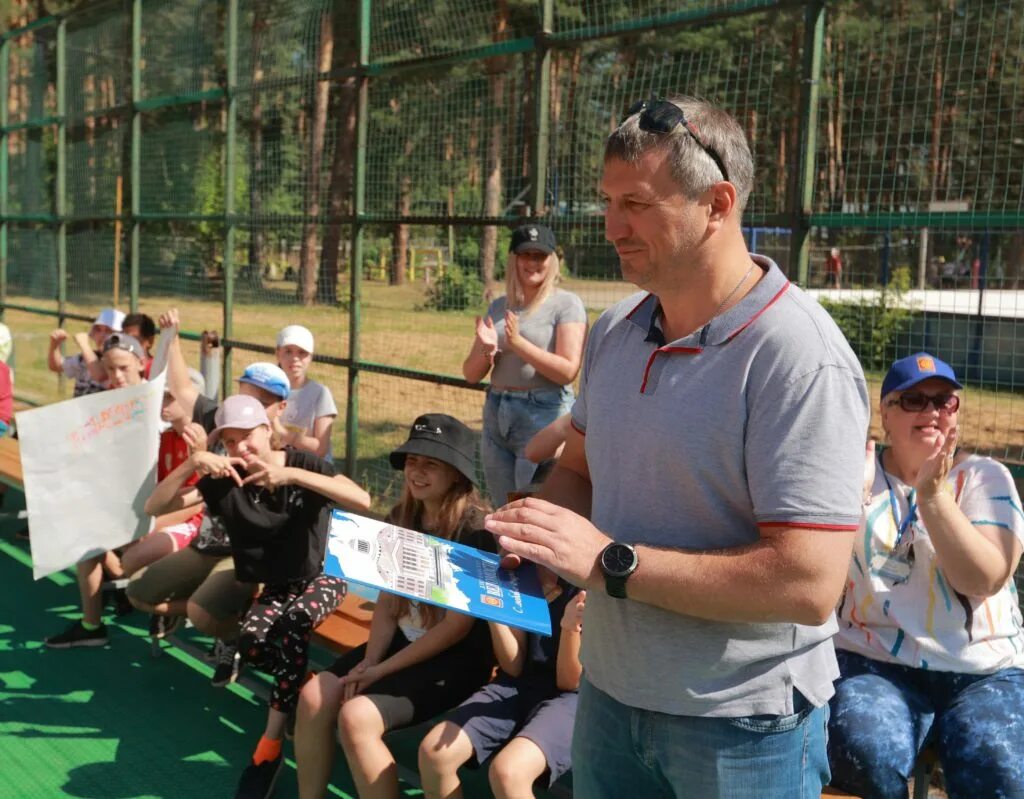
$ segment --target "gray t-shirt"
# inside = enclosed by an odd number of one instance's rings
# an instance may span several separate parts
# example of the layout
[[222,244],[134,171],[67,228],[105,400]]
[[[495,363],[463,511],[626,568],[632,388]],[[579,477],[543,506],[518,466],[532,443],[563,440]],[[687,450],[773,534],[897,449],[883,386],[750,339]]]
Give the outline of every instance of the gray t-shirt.
[[[649,340],[660,312],[656,296],[640,293],[612,307],[595,323],[586,349],[579,397],[572,411],[573,425],[585,434],[585,450],[592,486],[592,523],[617,541],[702,551],[756,543],[760,525],[799,526],[854,531],[860,522],[864,448],[869,418],[867,389],[860,365],[830,316],[764,257],[752,256],[767,273],[748,295],[703,330],[663,346]],[[626,705],[678,715],[733,717],[792,713],[794,687],[817,707],[829,700],[838,672],[831,639],[837,628],[834,619],[818,627],[787,623],[724,623],[678,614],[593,591],[588,602],[582,657],[588,681]]]
[[[557,325],[565,323],[587,323],[587,314],[581,299],[573,293],[556,288],[541,304],[528,313],[515,309],[519,317],[520,333],[524,338],[542,349],[555,352]],[[505,343],[505,316],[508,299],[504,296],[492,301],[486,315],[493,320],[498,336],[499,353],[496,357],[490,383],[497,388],[524,389],[553,389],[562,387],[536,372],[535,368],[511,352],[504,351]]]
[[[302,432],[310,436],[313,432],[315,420],[324,416],[336,417],[339,413],[328,387],[312,380],[308,380],[300,389],[292,389],[281,417],[281,421],[287,429]],[[326,459],[332,460],[331,447],[329,443]]]

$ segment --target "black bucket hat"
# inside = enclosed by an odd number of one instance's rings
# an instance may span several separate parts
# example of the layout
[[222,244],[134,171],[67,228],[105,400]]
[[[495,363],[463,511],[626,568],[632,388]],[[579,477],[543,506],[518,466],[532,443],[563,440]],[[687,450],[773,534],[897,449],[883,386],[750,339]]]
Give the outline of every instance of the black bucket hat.
[[407,454],[414,454],[432,458],[450,465],[467,478],[473,485],[477,484],[474,459],[476,444],[473,433],[466,425],[448,414],[426,414],[418,417],[411,427],[407,441],[390,453],[389,459],[393,468],[403,470]]

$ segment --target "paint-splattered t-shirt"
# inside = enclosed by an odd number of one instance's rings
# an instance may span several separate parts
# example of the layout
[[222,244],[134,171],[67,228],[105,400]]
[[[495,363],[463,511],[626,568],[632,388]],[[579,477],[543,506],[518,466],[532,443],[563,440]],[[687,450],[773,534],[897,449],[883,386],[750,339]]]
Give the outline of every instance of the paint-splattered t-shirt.
[[[916,511],[914,490],[878,466],[870,503],[865,509],[865,520],[857,536],[845,591],[837,612],[840,630],[835,639],[836,646],[875,659],[924,669],[969,673],[989,673],[1003,668],[1024,666],[1024,629],[1018,595],[1012,576],[998,593],[988,598],[969,597],[954,591],[937,562],[934,546]],[[972,455],[961,460],[951,470],[946,486],[972,525],[998,528],[1024,542],[1024,512],[1014,483],[1007,469],[993,459]]]

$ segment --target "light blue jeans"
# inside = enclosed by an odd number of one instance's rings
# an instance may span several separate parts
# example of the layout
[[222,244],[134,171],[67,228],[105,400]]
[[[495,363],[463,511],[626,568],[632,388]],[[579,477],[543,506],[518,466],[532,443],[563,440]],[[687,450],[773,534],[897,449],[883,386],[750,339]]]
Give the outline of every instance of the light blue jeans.
[[752,716],[737,718],[713,718],[676,716],[629,707],[603,693],[584,679],[580,688],[572,751],[574,795],[586,799],[621,799],[626,796],[647,799],[818,799],[829,777],[826,749],[827,706],[815,708],[797,694],[797,713],[784,716]]
[[571,386],[558,389],[541,389],[526,391],[508,391],[488,390],[484,408],[481,458],[485,475],[487,491],[495,509],[507,503],[509,493],[523,489],[531,483],[537,465],[526,459],[523,454],[527,443],[539,431],[571,409],[574,399]]

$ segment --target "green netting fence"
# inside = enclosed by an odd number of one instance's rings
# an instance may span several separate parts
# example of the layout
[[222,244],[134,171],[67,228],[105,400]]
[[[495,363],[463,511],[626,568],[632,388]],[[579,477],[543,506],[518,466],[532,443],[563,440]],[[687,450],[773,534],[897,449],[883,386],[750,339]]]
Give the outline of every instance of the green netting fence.
[[[740,119],[754,148],[757,180],[744,222],[751,249],[771,256],[833,312],[875,384],[892,358],[927,347],[951,361],[969,383],[964,439],[1016,468],[1024,463],[1024,356],[1017,356],[1024,309],[1024,0],[773,2],[765,0],[276,0],[120,0],[71,4],[71,11],[2,34],[0,60],[0,307],[16,338],[16,393],[37,404],[66,396],[69,388],[45,369],[47,335],[56,325],[85,326],[99,307],[114,304],[154,315],[177,304],[189,333],[215,328],[225,337],[227,384],[250,361],[269,358],[277,329],[297,321],[314,330],[318,353],[312,376],[330,386],[340,409],[333,451],[385,503],[397,482],[384,457],[420,411],[446,411],[480,428],[483,395],[462,380],[460,366],[488,292],[500,292],[509,230],[526,219],[543,219],[557,231],[564,254],[564,285],[581,296],[593,317],[634,289],[620,280],[614,252],[605,241],[597,187],[604,138],[633,101],[652,92],[696,94],[720,102]],[[825,257],[837,247],[844,266],[839,287],[824,273]]]

